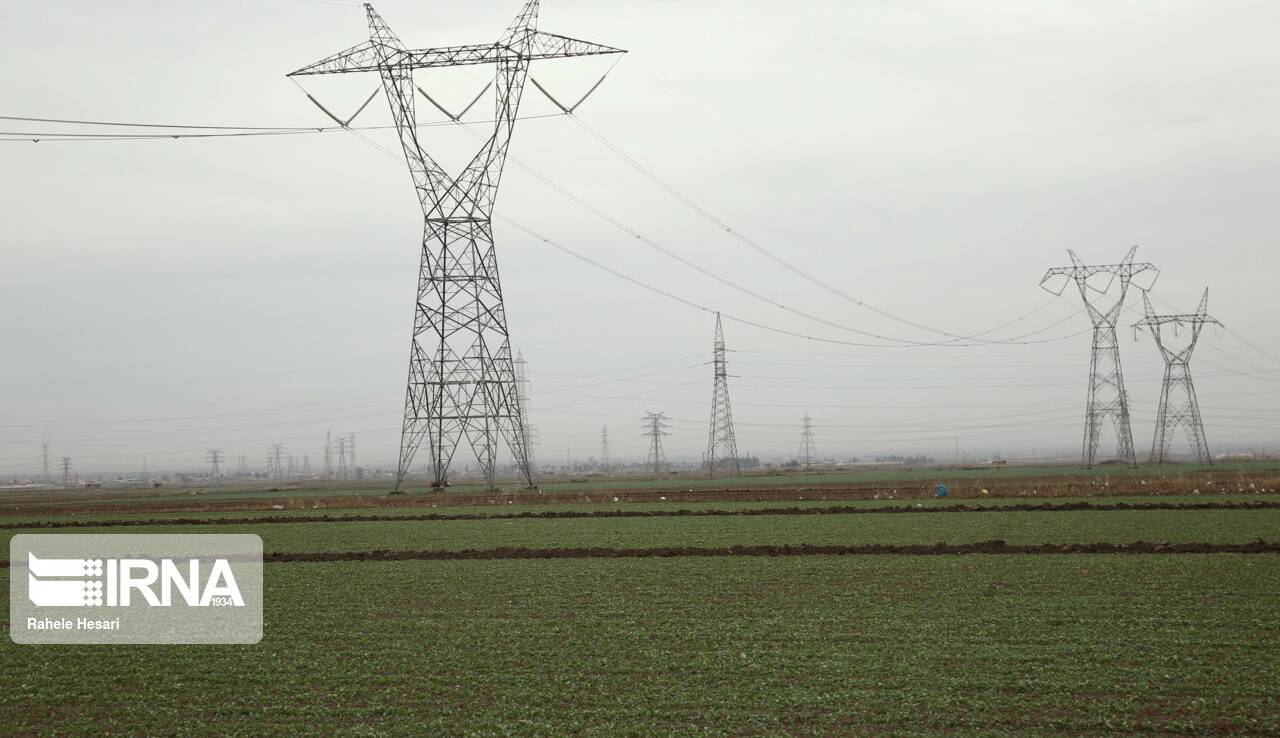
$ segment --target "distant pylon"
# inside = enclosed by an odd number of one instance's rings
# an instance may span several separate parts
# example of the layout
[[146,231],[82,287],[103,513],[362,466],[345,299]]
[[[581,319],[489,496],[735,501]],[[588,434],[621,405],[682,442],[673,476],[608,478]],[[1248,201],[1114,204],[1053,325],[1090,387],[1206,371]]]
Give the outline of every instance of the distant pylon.
[[717,311],[713,347],[713,394],[706,460],[708,475],[714,477],[719,470],[730,471],[736,475],[741,475],[740,462],[738,456],[727,382],[727,372],[726,351],[720,315]]
[[528,364],[521,351],[517,351],[514,367],[519,409],[522,417],[521,427],[523,435],[521,442],[523,446],[525,459],[530,469],[537,469],[533,449],[537,431],[531,420],[532,412],[530,395],[531,384],[528,372]]
[[246,457],[243,453],[238,456],[238,466],[237,475],[242,478],[247,478],[249,475],[249,471]]
[[601,433],[601,450],[600,467],[602,472],[607,475],[611,475],[611,468],[609,442],[607,426],[603,426]]
[[664,413],[647,412],[643,421],[643,436],[650,439],[649,450],[646,465],[651,467],[655,476],[660,476],[666,462],[661,437],[671,435],[665,430],[669,427],[667,419]]
[[267,458],[268,470],[268,477],[275,479],[283,479],[285,471],[283,463],[286,450],[283,444],[276,443],[269,447]]
[[802,420],[802,435],[800,449],[800,453],[801,461],[806,469],[811,469],[815,451],[813,440],[813,433],[810,414],[806,411]]
[[[1123,382],[1116,326],[1131,281],[1140,275],[1150,275],[1150,283],[1138,285],[1141,290],[1151,289],[1159,272],[1152,264],[1133,262],[1137,246],[1133,246],[1120,264],[1087,266],[1069,249],[1072,266],[1049,269],[1041,281],[1041,287],[1060,296],[1069,282],[1075,281],[1093,326],[1090,374],[1086,410],[1082,462],[1087,468],[1095,464],[1103,420],[1112,419],[1117,438],[1117,459],[1131,465],[1136,465],[1128,401]],[[1098,308],[1090,299],[1089,290],[1100,296],[1108,294],[1117,278],[1121,284],[1113,303]],[[1064,278],[1059,288],[1055,290],[1045,284],[1059,277]],[[1098,287],[1101,277],[1106,279],[1105,285]]]
[[[1184,428],[1198,463],[1212,464],[1212,458],[1208,447],[1189,366],[1190,360],[1203,326],[1210,323],[1220,325],[1221,323],[1207,314],[1208,289],[1206,287],[1196,313],[1155,315],[1147,293],[1143,294],[1145,318],[1134,324],[1135,329],[1144,327],[1149,330],[1165,361],[1165,368],[1152,448],[1149,463],[1161,464],[1166,462],[1173,432],[1179,427]],[[1179,326],[1190,325],[1191,338],[1182,350],[1174,350],[1166,347],[1162,333],[1162,326],[1173,323],[1175,336]]]
[[220,449],[211,449],[206,452],[206,458],[210,464],[210,480],[212,484],[218,484],[220,473],[220,467],[224,452]]
[[347,436],[340,436],[337,440],[337,477],[345,480],[348,476],[347,451]]
[[333,479],[333,465],[332,461],[333,447],[332,443],[331,432],[327,430],[323,457],[324,465],[324,479]]
[[61,459],[61,465],[63,480],[63,487],[68,489],[71,485],[71,480],[72,462],[71,458],[67,456],[63,456]]

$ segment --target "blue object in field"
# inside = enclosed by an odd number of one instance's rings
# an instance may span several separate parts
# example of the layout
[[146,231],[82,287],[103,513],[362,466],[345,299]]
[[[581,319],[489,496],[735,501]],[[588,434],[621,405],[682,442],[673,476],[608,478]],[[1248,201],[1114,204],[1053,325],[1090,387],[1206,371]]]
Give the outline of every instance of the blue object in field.
[[937,497],[948,497],[948,487],[945,483],[937,485],[936,492]]

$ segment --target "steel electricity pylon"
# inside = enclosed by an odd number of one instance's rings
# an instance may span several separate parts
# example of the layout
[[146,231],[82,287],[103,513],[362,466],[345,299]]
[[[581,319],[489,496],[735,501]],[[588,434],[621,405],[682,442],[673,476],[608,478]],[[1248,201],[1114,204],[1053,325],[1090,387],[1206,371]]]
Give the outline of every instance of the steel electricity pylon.
[[[1143,295],[1145,317],[1134,324],[1134,328],[1148,328],[1165,362],[1165,368],[1152,448],[1150,462],[1158,464],[1166,462],[1174,430],[1183,427],[1198,462],[1208,464],[1212,462],[1204,431],[1189,364],[1204,324],[1222,324],[1207,314],[1208,287],[1206,288],[1196,312],[1189,314],[1155,314],[1147,294]],[[1173,324],[1175,338],[1179,327],[1189,326],[1190,336],[1185,346],[1180,350],[1169,348],[1161,329],[1168,324]]]
[[720,315],[717,311],[713,347],[713,389],[706,462],[709,476],[714,477],[719,471],[728,471],[740,476],[741,472],[737,449],[727,382],[727,372],[726,351]]
[[815,451],[813,440],[813,432],[811,422],[811,417],[806,410],[802,420],[802,434],[800,450],[800,460],[806,469],[811,469]]
[[222,449],[211,449],[206,452],[206,458],[210,464],[210,480],[212,484],[218,484],[221,476],[221,463],[224,457]]
[[537,468],[533,447],[537,437],[537,430],[532,421],[531,382],[528,372],[528,364],[521,351],[517,351],[514,366],[517,391],[518,405],[521,415],[520,427],[522,431],[521,443],[526,463],[531,470]]
[[662,444],[662,437],[670,435],[667,429],[669,427],[668,420],[664,413],[656,412],[647,412],[643,420],[643,436],[650,439],[649,448],[646,465],[652,467],[655,476],[659,476],[665,464],[665,457]]
[[[1109,418],[1113,424],[1117,438],[1117,459],[1130,465],[1136,465],[1128,401],[1123,381],[1116,326],[1130,284],[1136,278],[1140,278],[1139,289],[1151,289],[1159,273],[1152,264],[1133,262],[1137,246],[1133,246],[1119,264],[1085,266],[1072,250],[1068,250],[1072,266],[1049,269],[1040,282],[1041,287],[1060,296],[1069,282],[1075,282],[1093,327],[1090,370],[1083,441],[1082,462],[1086,467],[1092,467],[1096,460],[1103,422]],[[1107,299],[1102,305],[1096,305],[1094,300]],[[1060,285],[1055,289],[1050,285],[1060,279]],[[1118,279],[1119,289],[1113,292],[1112,288]],[[1090,291],[1097,295],[1091,300]]]
[[[424,215],[424,229],[396,487],[398,491],[423,440],[430,449],[433,487],[445,486],[449,465],[460,442],[466,438],[490,487],[494,484],[498,438],[503,439],[531,487],[532,477],[526,449],[492,229],[493,206],[530,64],[536,60],[619,53],[623,50],[536,30],[539,0],[528,0],[497,42],[425,49],[407,49],[369,3],[365,5],[370,39],[294,72],[290,76],[363,72],[379,73]],[[461,173],[451,177],[422,147],[418,137],[415,96],[414,70],[419,69],[494,63],[496,102],[493,130]]]
[[603,473],[607,475],[611,475],[611,467],[609,445],[608,431],[607,426],[602,426],[601,435],[601,447],[600,468]]
[[286,447],[282,444],[276,443],[270,445],[267,455],[267,477],[273,479],[281,479],[285,478],[285,474],[284,459],[286,455]]

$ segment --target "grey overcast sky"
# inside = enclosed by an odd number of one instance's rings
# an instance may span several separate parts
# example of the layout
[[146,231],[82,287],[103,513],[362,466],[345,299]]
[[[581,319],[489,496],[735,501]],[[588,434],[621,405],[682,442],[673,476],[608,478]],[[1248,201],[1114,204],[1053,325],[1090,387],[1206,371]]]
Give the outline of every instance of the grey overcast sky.
[[[1277,177],[1280,173],[1280,3],[1261,1],[862,0],[781,2],[545,0],[540,28],[631,50],[579,112],[583,121],[664,180],[756,242],[872,306],[936,329],[970,335],[1036,312],[987,338],[1062,339],[1028,345],[856,347],[790,337],[725,319],[739,449],[772,461],[796,454],[803,412],[813,414],[818,454],[839,459],[883,453],[984,454],[1078,454],[1090,339],[1077,294],[1058,301],[1036,287],[1046,268],[1067,264],[1068,247],[1093,264],[1117,262],[1131,244],[1163,271],[1153,295],[1160,311],[1193,311],[1204,286],[1211,287],[1210,310],[1229,330],[1207,330],[1193,366],[1213,450],[1280,446],[1280,328],[1276,320]],[[269,443],[279,442],[318,465],[325,432],[356,433],[362,465],[395,463],[421,223],[406,168],[353,134],[334,132],[292,136],[93,142],[0,142],[0,479],[39,471],[42,442],[85,473],[198,467],[211,447],[260,469]],[[284,74],[367,37],[359,4],[296,0],[74,2],[0,3],[0,115],[261,127],[330,124]],[[647,409],[671,415],[670,457],[696,459],[706,442],[713,317],[596,270],[500,221],[495,225],[513,343],[528,359],[541,462],[598,455],[600,427],[608,426],[616,460],[643,458],[640,418]],[[699,217],[564,116],[520,122],[510,151],[521,162],[649,239],[772,300],[840,325],[914,341],[946,340],[818,290]],[[498,201],[498,213],[639,280],[736,317],[820,338],[877,343],[768,305],[687,269],[584,209],[511,162]],[[500,35],[519,1],[384,0],[376,7],[409,46],[488,42]],[[1140,455],[1149,448],[1162,367],[1152,340],[1123,328],[1120,338]],[[561,99],[577,99],[611,64],[609,58],[535,64],[533,75]],[[418,74],[418,83],[458,109],[482,87],[487,67]],[[326,107],[349,114],[377,85],[369,76],[304,80]],[[455,166],[475,144],[463,130],[426,128],[427,148]],[[8,120],[3,131],[76,132],[82,128]],[[356,124],[388,125],[387,102],[377,98]],[[556,112],[530,85],[522,115]],[[394,150],[395,134],[381,129],[365,135]],[[1123,325],[1136,321],[1142,302],[1134,292]]]

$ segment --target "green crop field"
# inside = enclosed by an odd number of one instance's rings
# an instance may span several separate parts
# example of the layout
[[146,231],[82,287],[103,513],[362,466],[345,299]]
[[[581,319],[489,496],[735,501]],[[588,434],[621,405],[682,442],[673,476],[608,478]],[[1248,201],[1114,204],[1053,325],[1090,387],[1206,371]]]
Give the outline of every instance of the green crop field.
[[55,647],[0,645],[0,722],[10,734],[273,735],[778,735],[782,734],[1035,736],[1040,735],[1276,735],[1280,729],[1277,707],[1280,569],[1269,556],[1188,555],[1180,556],[1092,556],[832,557],[725,559],[286,563],[268,565],[266,637],[254,646]]
[[[689,556],[626,558],[293,562],[267,562],[264,639],[251,646],[22,646],[0,640],[0,735],[423,735],[595,736],[726,735],[979,736],[1206,735],[1280,736],[1280,556],[1274,553],[1136,554]],[[798,514],[278,522],[2,530],[6,541],[16,533],[257,533],[270,553],[369,552],[380,550],[549,549],[964,543],[1004,540],[1010,544],[1136,542],[1231,544],[1280,540],[1280,509],[1000,510],[1000,506],[1038,504],[1042,500],[994,497],[962,501],[992,512],[820,513],[814,507],[945,506],[956,500],[716,501],[216,511],[74,515],[30,512],[0,523],[337,515],[573,513],[717,510],[729,513],[798,507]],[[1274,495],[1160,496],[1161,504],[1275,502]],[[1088,498],[1092,504],[1153,502],[1145,496]]]
[[33,529],[5,530],[4,540],[20,532],[89,533],[256,533],[263,538],[265,552],[288,552],[440,549],[453,550],[518,546],[536,548],[616,547],[621,548],[803,544],[828,545],[969,543],[999,539],[1012,544],[1156,541],[1163,542],[1243,543],[1261,538],[1273,540],[1280,529],[1280,509],[1254,510],[1182,510],[870,514],[782,515],[681,517],[342,522],[140,526],[121,528],[82,527],[44,531]]

